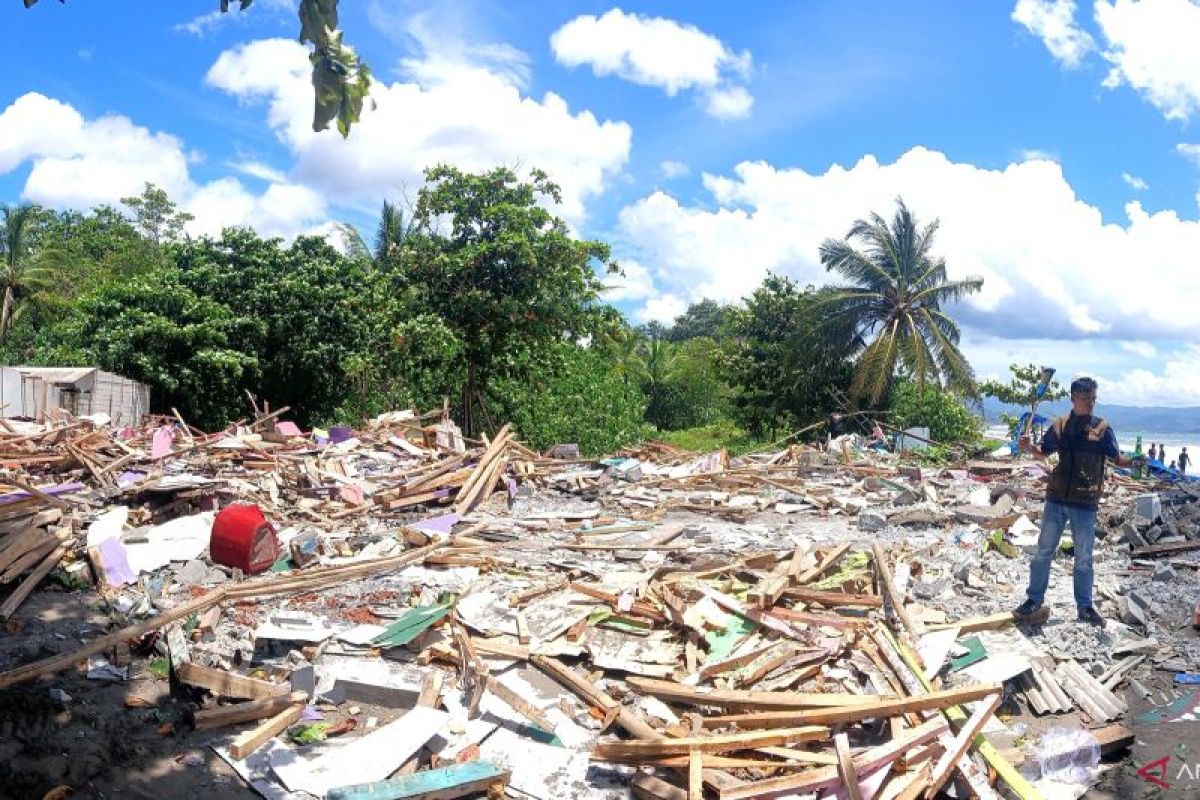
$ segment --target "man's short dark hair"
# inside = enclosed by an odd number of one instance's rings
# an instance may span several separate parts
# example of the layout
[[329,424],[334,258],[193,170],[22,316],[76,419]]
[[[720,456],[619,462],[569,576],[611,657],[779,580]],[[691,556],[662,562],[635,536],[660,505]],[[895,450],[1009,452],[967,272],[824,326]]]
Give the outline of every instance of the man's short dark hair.
[[1072,396],[1079,394],[1087,394],[1094,393],[1097,388],[1097,382],[1093,379],[1089,377],[1079,377],[1074,380],[1071,385],[1070,390]]

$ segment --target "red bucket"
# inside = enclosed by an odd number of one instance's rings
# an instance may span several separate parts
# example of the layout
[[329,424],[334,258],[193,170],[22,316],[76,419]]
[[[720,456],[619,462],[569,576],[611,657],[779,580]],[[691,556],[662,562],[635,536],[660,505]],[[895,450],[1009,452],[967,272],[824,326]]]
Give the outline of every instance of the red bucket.
[[246,504],[233,504],[223,509],[217,514],[212,527],[210,542],[210,558],[214,563],[242,570],[245,574],[257,574],[270,568],[279,559],[279,547],[274,528],[265,518],[258,506]]

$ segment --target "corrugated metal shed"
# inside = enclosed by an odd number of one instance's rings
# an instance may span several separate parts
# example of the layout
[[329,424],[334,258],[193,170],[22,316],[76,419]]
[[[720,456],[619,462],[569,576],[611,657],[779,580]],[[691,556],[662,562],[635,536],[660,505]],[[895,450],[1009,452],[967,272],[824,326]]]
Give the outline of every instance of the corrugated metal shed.
[[65,411],[77,417],[104,413],[117,422],[137,425],[150,409],[150,389],[145,384],[92,367],[59,367],[3,366],[0,370],[0,416],[39,419]]
[[32,377],[53,384],[78,384],[99,371],[96,367],[66,367],[62,368],[44,367],[32,367],[18,366],[11,368],[16,370],[26,377]]

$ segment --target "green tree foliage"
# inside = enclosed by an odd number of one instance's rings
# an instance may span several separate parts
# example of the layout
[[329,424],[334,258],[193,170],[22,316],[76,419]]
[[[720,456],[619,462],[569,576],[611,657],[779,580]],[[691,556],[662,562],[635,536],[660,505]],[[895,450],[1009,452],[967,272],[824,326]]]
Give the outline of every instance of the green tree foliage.
[[157,250],[166,244],[178,241],[183,238],[185,225],[194,219],[192,214],[180,211],[165,191],[152,183],[146,182],[141,195],[122,198],[120,202],[128,209],[132,216],[134,225],[144,238]]
[[980,440],[983,430],[982,419],[971,411],[960,398],[929,383],[924,385],[908,379],[898,379],[892,383],[889,406],[891,414],[888,422],[896,428],[927,427],[932,440],[940,444],[974,445]]
[[730,315],[731,308],[707,298],[690,305],[684,313],[676,317],[673,325],[668,334],[668,338],[674,342],[681,342],[700,337],[716,340],[723,338]]
[[594,268],[616,271],[606,244],[573,239],[565,223],[546,210],[543,202],[560,200],[559,190],[544,173],[535,170],[529,183],[520,181],[512,170],[500,167],[484,174],[469,174],[447,165],[426,170],[426,185],[420,190],[415,207],[414,228],[406,238],[396,282],[418,307],[441,318],[461,343],[466,375],[456,412],[469,433],[498,426],[486,403],[490,381],[501,378],[527,379],[544,366],[546,353],[561,341],[580,341],[612,321],[601,307],[599,294],[603,286]]
[[[299,13],[300,28],[299,41],[313,46],[310,57],[314,90],[314,108],[313,131],[326,130],[333,121],[343,137],[348,136],[351,126],[359,121],[361,111],[369,89],[371,77],[369,67],[359,60],[354,50],[343,42],[343,34],[338,28],[338,0],[300,0]],[[221,12],[228,12],[234,0],[219,0],[218,5]],[[239,10],[244,11],[253,4],[253,0],[236,0]],[[27,9],[37,4],[40,0],[22,0]]]
[[[958,347],[960,329],[942,307],[980,290],[983,281],[975,277],[954,281],[948,279],[944,260],[931,252],[938,224],[936,220],[922,228],[902,200],[898,200],[896,213],[890,223],[877,214],[855,222],[844,240],[827,239],[820,247],[821,264],[852,283],[827,296],[832,336],[842,337],[847,323],[852,325],[865,344],[856,364],[851,395],[876,403],[885,396],[898,368],[920,383],[930,381],[970,394],[974,389],[973,371]],[[856,250],[855,239],[865,247]]]
[[43,212],[38,207],[30,205],[13,206],[7,205],[0,208],[0,342],[6,338],[13,324],[37,293],[48,289],[65,266],[62,252],[44,241],[35,247],[35,229]]
[[746,299],[744,306],[731,310],[729,325],[736,344],[730,356],[728,373],[735,390],[733,399],[737,418],[742,426],[759,436],[772,436],[785,429],[794,430],[821,419],[838,405],[839,394],[849,386],[851,374],[849,357],[857,345],[853,335],[835,337],[826,335],[828,329],[822,315],[825,294],[809,288],[802,291],[791,279],[769,274],[761,286]]
[[661,430],[678,430],[713,424],[728,418],[731,411],[730,397],[731,390],[723,376],[724,355],[719,345],[709,337],[696,337],[672,346],[669,369],[657,383],[646,386],[647,405],[646,419]]
[[984,381],[979,388],[982,395],[996,398],[1005,404],[1029,407],[1035,402],[1049,402],[1065,398],[1069,392],[1058,381],[1052,379],[1041,398],[1037,398],[1037,388],[1041,378],[1041,369],[1033,364],[1024,365],[1012,364],[1009,369],[1013,376],[1007,385],[995,380]]
[[277,405],[289,405],[303,424],[329,419],[348,396],[347,359],[369,350],[376,315],[387,311],[373,303],[372,278],[364,263],[346,258],[322,239],[302,236],[287,248],[277,239],[263,239],[245,229],[227,229],[219,240],[204,239],[174,246],[172,254],[183,283],[199,295],[221,305],[237,318],[261,322],[238,343],[241,350],[252,355],[257,366],[255,391]]
[[225,424],[243,401],[239,394],[257,372],[256,355],[243,351],[241,344],[262,337],[262,322],[235,316],[226,306],[193,290],[178,270],[170,267],[113,282],[80,302],[75,313],[56,328],[51,358],[62,363],[91,364],[151,385],[159,408],[177,407],[191,422],[213,430]]
[[561,341],[545,355],[552,368],[528,381],[508,377],[495,380],[490,388],[498,403],[513,410],[511,419],[523,438],[540,450],[558,443],[578,443],[583,453],[600,455],[645,439],[647,429],[643,421],[644,401],[640,395],[629,393],[621,376],[614,372],[608,359],[600,351]]

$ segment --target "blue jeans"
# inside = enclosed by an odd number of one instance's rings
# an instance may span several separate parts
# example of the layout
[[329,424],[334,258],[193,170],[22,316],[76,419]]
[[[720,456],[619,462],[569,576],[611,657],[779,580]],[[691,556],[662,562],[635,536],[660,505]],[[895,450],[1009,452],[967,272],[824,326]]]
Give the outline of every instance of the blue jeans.
[[1037,553],[1032,563],[1027,598],[1037,603],[1043,603],[1049,580],[1052,562],[1065,527],[1069,521],[1072,532],[1074,547],[1074,599],[1079,610],[1091,608],[1093,600],[1093,551],[1097,510],[1070,506],[1048,499],[1044,506]]

